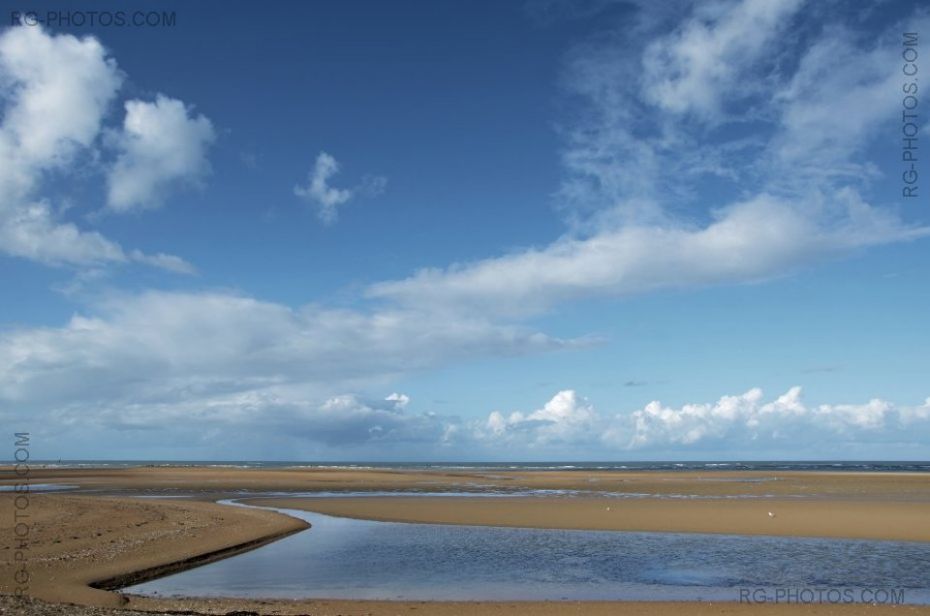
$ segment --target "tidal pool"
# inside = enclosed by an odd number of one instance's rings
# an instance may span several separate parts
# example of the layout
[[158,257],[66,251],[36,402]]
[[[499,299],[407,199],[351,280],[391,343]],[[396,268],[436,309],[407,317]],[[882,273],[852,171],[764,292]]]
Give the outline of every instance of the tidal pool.
[[0,485],[0,492],[17,492],[21,493],[40,492],[71,490],[77,488],[77,486],[72,485],[45,483],[32,484],[24,483],[17,484]]
[[795,594],[797,600],[884,602],[930,603],[930,544],[899,542],[697,534],[527,529],[361,521],[281,508],[284,513],[310,521],[312,528],[252,551],[200,567],[123,589],[129,593],[166,596],[444,600],[737,600],[742,598]]

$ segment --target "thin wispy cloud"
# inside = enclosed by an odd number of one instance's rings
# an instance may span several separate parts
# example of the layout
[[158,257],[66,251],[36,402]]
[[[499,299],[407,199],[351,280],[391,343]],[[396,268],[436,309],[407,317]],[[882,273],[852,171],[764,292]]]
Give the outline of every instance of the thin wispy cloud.
[[[622,296],[664,289],[759,281],[871,247],[910,241],[930,235],[930,228],[902,220],[896,210],[869,201],[867,178],[874,166],[868,145],[880,128],[892,126],[900,107],[892,71],[898,25],[867,45],[853,45],[848,27],[826,27],[822,36],[797,51],[800,59],[793,67],[759,61],[803,6],[798,0],[761,1],[698,4],[669,34],[644,31],[633,41],[619,33],[579,47],[570,57],[566,78],[567,86],[584,101],[585,112],[575,124],[563,127],[569,142],[563,156],[567,177],[557,197],[563,210],[573,212],[574,228],[548,246],[441,268],[424,269],[405,279],[376,283],[368,295],[407,304],[435,303],[446,309],[463,306],[508,315],[538,313],[560,302],[595,296]],[[743,196],[730,200],[694,195],[693,184],[708,179],[729,180]],[[750,141],[738,129],[750,119],[760,125]],[[643,24],[668,24],[643,17]]]
[[[691,115],[704,122],[725,121],[725,117],[739,100],[762,90],[760,83],[766,75],[759,75],[761,59],[775,48],[779,38],[803,4],[803,0],[745,0],[737,3],[711,2],[694,6],[690,15],[669,34],[658,37],[646,46],[642,56],[643,77],[642,82],[643,98],[661,110],[680,115]],[[748,73],[750,81],[744,81]]]

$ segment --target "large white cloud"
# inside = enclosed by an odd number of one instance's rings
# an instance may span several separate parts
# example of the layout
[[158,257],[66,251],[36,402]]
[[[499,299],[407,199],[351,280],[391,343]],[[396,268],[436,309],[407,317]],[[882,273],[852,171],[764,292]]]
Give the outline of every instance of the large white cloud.
[[292,400],[310,400],[378,382],[400,374],[465,357],[518,354],[557,349],[574,344],[516,327],[502,326],[480,318],[448,320],[440,315],[412,310],[371,312],[331,309],[310,305],[298,309],[228,293],[183,293],[149,292],[138,295],[110,297],[70,320],[64,327],[26,328],[0,333],[0,400],[28,412],[76,406],[91,411],[101,405],[151,402],[188,405],[217,394],[245,395],[253,391],[286,395]]
[[587,238],[566,237],[546,247],[441,270],[423,270],[408,279],[374,284],[368,294],[412,305],[434,304],[450,309],[477,308],[486,313],[515,314],[539,311],[559,301],[594,295],[624,295],[671,287],[684,287],[730,282],[753,281],[781,274],[815,260],[838,256],[855,249],[925,236],[929,229],[907,227],[892,216],[863,202],[856,192],[847,189],[828,198],[818,195],[799,205],[765,193],[717,212],[713,221],[705,227],[628,225]]
[[[0,76],[8,97],[3,120],[4,145],[16,151],[5,150],[5,169],[11,164],[31,172],[68,164],[77,149],[91,145],[98,134],[101,120],[122,82],[122,75],[101,44],[92,37],[78,38],[69,35],[51,36],[35,26],[6,29],[0,38]],[[12,187],[4,182],[4,189]],[[25,179],[36,179],[30,174]]]
[[215,138],[212,123],[202,115],[194,116],[183,102],[159,94],[153,103],[136,100],[126,101],[124,127],[115,139],[119,154],[108,176],[108,204],[113,210],[118,211],[156,207],[162,203],[166,192],[173,186],[185,183],[197,183],[209,169],[205,151]]
[[[123,77],[115,62],[96,38],[49,34],[39,26],[9,28],[0,34],[0,83],[5,91],[0,103],[0,252],[50,265],[97,266],[110,263],[140,262],[187,273],[193,268],[177,256],[160,254],[148,255],[136,250],[126,250],[117,242],[97,232],[81,229],[75,222],[64,220],[63,208],[43,195],[44,182],[52,174],[61,177],[84,170],[83,161],[101,156],[100,137],[107,112],[122,85]],[[123,139],[124,155],[117,164],[118,169],[126,168],[126,153],[131,149],[135,157],[152,144],[150,139],[143,147]],[[164,122],[158,127],[161,140],[173,140],[178,127]],[[163,175],[165,168],[157,155],[145,160],[150,172]],[[147,109],[149,104],[135,101],[132,109]],[[173,164],[187,165],[191,160],[181,159]],[[145,123],[133,121],[130,127]],[[164,104],[161,98],[154,107]]]
[[194,436],[203,430],[228,438],[241,431],[264,437],[287,437],[335,447],[366,445],[382,443],[395,444],[413,443],[440,444],[446,427],[441,419],[433,414],[406,412],[402,394],[393,394],[382,399],[367,399],[354,394],[340,394],[329,397],[308,399],[270,390],[255,390],[246,392],[220,393],[175,403],[157,402],[138,402],[116,405],[104,405],[91,411],[77,406],[62,407],[51,413],[55,426],[69,431],[79,429],[133,431],[171,430],[173,426],[182,426],[182,432],[195,428]]
[[33,197],[36,187],[43,174],[69,166],[77,153],[94,143],[107,107],[121,85],[122,76],[99,42],[92,38],[79,39],[72,36],[49,36],[39,28],[10,28],[0,35],[0,81],[5,91],[0,139],[0,249],[9,254],[48,263],[89,263],[127,260],[120,246],[97,233],[81,231],[75,224],[58,222],[50,202]]
[[[61,327],[22,328],[0,333],[0,407],[4,421],[15,421],[44,436],[45,442],[74,451],[81,446],[65,442],[83,435],[99,447],[106,434],[121,434],[123,452],[151,445],[153,433],[170,442],[171,456],[187,445],[194,457],[206,455],[207,443],[219,443],[216,455],[229,456],[231,444],[248,436],[270,443],[284,440],[297,446],[292,455],[309,455],[303,445],[333,447],[379,443],[388,447],[417,441],[441,448],[450,444],[458,422],[426,412],[408,412],[409,397],[396,392],[379,401],[348,392],[381,388],[402,374],[473,357],[515,355],[556,350],[575,345],[518,327],[504,326],[479,318],[449,320],[438,314],[411,310],[364,312],[307,305],[298,309],[228,293],[149,293],[114,296],[93,305]],[[154,447],[152,455],[165,455],[167,447]],[[82,455],[99,455],[90,447]]]

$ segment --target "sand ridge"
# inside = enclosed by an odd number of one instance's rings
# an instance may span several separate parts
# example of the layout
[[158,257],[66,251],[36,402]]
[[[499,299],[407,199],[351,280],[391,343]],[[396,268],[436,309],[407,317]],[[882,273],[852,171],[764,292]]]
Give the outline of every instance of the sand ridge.
[[211,503],[108,498],[71,495],[31,495],[28,512],[31,526],[24,564],[29,577],[26,584],[17,584],[14,575],[20,566],[11,556],[19,546],[14,542],[12,494],[0,494],[0,562],[0,593],[15,593],[18,586],[28,587],[29,595],[46,600],[116,606],[124,604],[119,595],[90,587],[97,583],[159,567],[169,572],[187,566],[184,561],[218,552],[230,554],[309,527],[301,520],[264,510],[225,506]]
[[[816,496],[826,498],[913,500],[930,502],[930,473],[883,473],[788,471],[784,472],[748,471],[587,471],[409,470],[375,469],[183,467],[133,467],[92,469],[33,468],[29,476],[32,483],[60,483],[118,493],[122,491],[162,493],[166,490],[201,492],[208,497],[240,490],[268,491],[335,490],[391,490],[406,489],[435,490],[540,489],[619,492],[629,494],[695,496]],[[11,467],[0,467],[0,485],[15,483]]]
[[909,541],[930,541],[930,503],[803,499],[749,499],[741,500],[636,498],[507,498],[356,497],[327,499],[313,498],[248,499],[244,502],[261,506],[296,509],[344,517],[384,521],[539,528],[793,536]]

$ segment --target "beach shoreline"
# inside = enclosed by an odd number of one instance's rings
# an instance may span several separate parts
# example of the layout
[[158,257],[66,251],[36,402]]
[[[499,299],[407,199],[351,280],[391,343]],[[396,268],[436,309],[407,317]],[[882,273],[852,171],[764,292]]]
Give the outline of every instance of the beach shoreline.
[[[34,469],[29,481],[75,486],[84,492],[31,493],[30,511],[35,527],[29,554],[32,596],[54,603],[70,602],[92,607],[179,610],[216,614],[237,610],[284,614],[394,614],[418,608],[424,614],[672,613],[687,605],[689,613],[884,613],[885,607],[898,613],[930,613],[930,606],[802,605],[753,605],[732,603],[532,602],[446,602],[323,600],[172,599],[129,596],[90,587],[108,579],[129,580],[143,572],[172,571],[196,565],[202,559],[236,553],[306,528],[304,522],[269,510],[227,506],[211,502],[225,498],[245,499],[247,503],[376,520],[486,525],[680,532],[713,532],[930,541],[924,520],[930,519],[930,475],[904,474],[705,472],[458,472],[371,470],[166,468],[110,469]],[[405,491],[572,490],[571,496],[417,497],[257,498],[267,492],[374,491]],[[12,492],[0,493],[0,550],[12,553]],[[12,563],[6,559],[0,569],[0,593],[11,593]],[[15,480],[0,469],[0,486]]]

